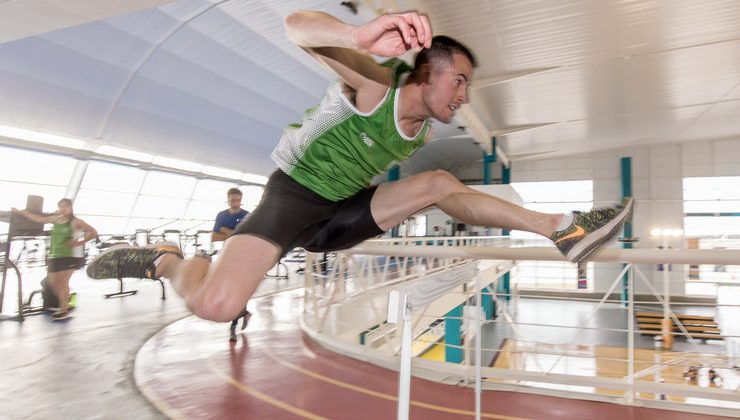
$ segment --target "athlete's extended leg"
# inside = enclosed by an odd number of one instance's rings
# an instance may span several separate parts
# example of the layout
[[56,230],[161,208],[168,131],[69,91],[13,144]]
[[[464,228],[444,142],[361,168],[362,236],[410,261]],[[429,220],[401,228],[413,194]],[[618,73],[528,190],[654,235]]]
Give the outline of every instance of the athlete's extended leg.
[[183,261],[173,255],[166,255],[157,267],[156,275],[168,278],[176,291],[185,301],[190,311],[202,318],[215,321],[230,321],[241,312],[268,270],[278,261],[281,251],[277,246],[270,242],[252,235],[243,234],[233,236],[227,239],[218,259],[212,265],[205,258],[195,258]]
[[454,218],[473,225],[523,230],[540,234],[553,240],[569,261],[580,261],[614,235],[631,214],[633,202],[631,198],[624,200],[619,206],[603,209],[596,209],[586,213],[574,214],[573,221],[569,226],[560,226],[564,216],[560,214],[548,214],[531,211],[501,199],[474,190],[464,185],[446,171],[439,170],[417,174],[401,181],[380,185],[371,202],[371,210],[376,222],[381,229],[386,230],[398,224],[411,215],[431,205],[435,205]]
[[494,196],[480,192],[466,186],[447,172],[442,170],[435,170],[414,175],[399,181],[380,185],[371,202],[372,214],[381,229],[387,230],[400,223],[410,216],[427,207],[434,205],[456,219],[472,225],[524,230],[547,236],[551,235],[558,225],[563,216],[562,214],[548,214],[535,212]]

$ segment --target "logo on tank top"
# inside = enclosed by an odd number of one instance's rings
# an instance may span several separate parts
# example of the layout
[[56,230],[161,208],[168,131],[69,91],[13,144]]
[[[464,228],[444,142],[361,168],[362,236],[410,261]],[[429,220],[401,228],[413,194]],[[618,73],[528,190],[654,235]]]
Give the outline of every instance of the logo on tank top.
[[372,147],[373,146],[375,142],[374,141],[367,133],[363,132],[361,132],[360,135],[363,141],[368,147]]

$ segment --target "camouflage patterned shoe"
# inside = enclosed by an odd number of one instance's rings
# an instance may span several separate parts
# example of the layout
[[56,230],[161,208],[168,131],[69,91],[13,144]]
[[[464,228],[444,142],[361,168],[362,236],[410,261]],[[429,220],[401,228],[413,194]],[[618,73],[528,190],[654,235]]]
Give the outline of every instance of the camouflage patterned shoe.
[[596,249],[616,235],[624,223],[631,217],[634,201],[633,197],[626,197],[618,206],[601,209],[594,209],[588,212],[574,212],[574,220],[568,228],[553,233],[550,238],[569,262],[580,262]]
[[155,270],[154,261],[163,254],[173,254],[183,259],[181,251],[176,245],[168,243],[161,243],[150,247],[140,247],[124,246],[112,248],[100,254],[91,261],[86,270],[88,277],[95,279],[126,278],[144,278],[155,279]]

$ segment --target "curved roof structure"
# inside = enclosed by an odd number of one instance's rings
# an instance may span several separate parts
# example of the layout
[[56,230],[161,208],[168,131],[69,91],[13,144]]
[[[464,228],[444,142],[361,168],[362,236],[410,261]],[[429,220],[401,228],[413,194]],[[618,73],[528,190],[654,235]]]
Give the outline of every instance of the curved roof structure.
[[[440,142],[431,155],[435,166],[449,169],[482,159],[481,149],[491,151],[490,137],[496,136],[499,155],[506,161],[556,156],[642,144],[740,137],[740,10],[734,0],[709,2],[674,1],[548,2],[498,2],[471,0],[463,3],[438,0],[356,1],[360,13],[354,15],[338,1],[140,0],[120,6],[85,0],[66,1],[64,9],[50,1],[0,2],[0,124],[84,139],[90,147],[107,144],[265,175],[275,166],[268,157],[285,125],[299,120],[304,110],[318,102],[332,76],[285,38],[281,20],[295,9],[321,9],[355,24],[369,20],[382,8],[419,9],[429,14],[436,33],[450,34],[472,47],[480,61],[472,87],[471,104],[460,111],[455,124],[435,127]],[[429,164],[411,162],[410,171],[427,169]]]

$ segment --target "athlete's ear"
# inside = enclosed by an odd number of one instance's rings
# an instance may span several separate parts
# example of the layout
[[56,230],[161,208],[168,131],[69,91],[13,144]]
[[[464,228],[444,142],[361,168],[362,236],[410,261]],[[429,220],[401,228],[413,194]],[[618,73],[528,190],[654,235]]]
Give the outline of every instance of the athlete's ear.
[[432,74],[432,67],[430,63],[423,63],[419,68],[414,70],[416,80],[420,83],[428,84],[430,80],[431,72]]

